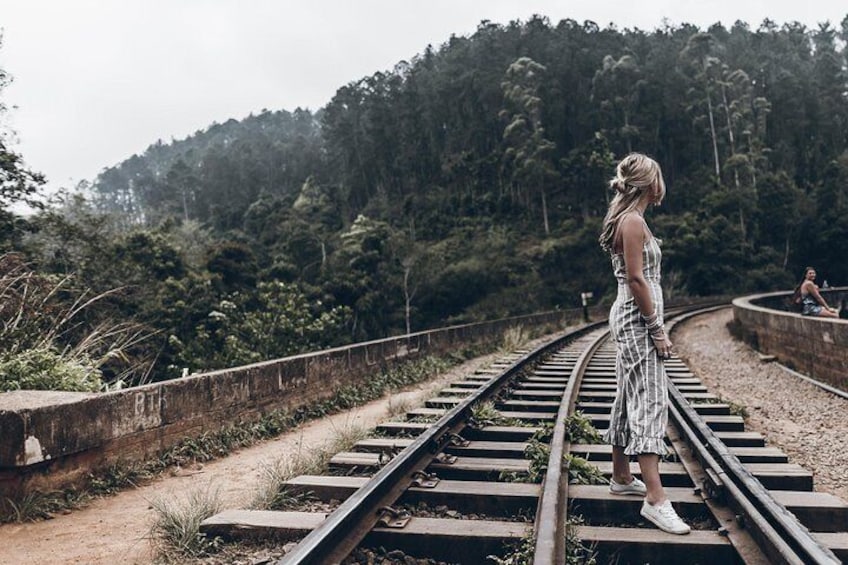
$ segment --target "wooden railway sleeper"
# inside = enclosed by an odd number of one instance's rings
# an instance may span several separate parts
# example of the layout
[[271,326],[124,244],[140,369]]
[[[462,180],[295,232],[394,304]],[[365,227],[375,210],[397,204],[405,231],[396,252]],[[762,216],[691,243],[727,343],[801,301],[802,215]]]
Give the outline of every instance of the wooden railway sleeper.
[[411,519],[411,514],[405,510],[399,510],[389,506],[383,506],[378,511],[378,524],[394,529],[402,529],[408,524]]

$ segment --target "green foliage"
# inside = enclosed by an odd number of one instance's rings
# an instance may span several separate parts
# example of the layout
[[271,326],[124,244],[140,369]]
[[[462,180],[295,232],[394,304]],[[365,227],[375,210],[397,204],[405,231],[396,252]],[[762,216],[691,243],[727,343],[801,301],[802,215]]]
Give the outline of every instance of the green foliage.
[[[550,456],[550,442],[553,436],[553,427],[549,423],[533,434],[524,450],[524,458],[530,461],[528,474],[501,473],[501,480],[508,480],[512,482],[524,482],[539,483],[543,480],[548,467]],[[579,484],[606,484],[605,479],[598,469],[582,458],[566,454],[564,460],[569,470],[569,482]],[[566,425],[566,442],[600,443],[601,439],[596,429],[578,412],[567,418]]]
[[[287,356],[295,353],[319,349],[333,343],[333,336],[340,336],[349,316],[349,310],[343,307],[325,308],[320,300],[310,302],[296,285],[276,281],[260,283],[255,295],[236,293],[221,301],[196,328],[196,332],[192,340],[184,346],[181,356],[184,363],[195,368],[210,369],[227,367]],[[183,343],[172,340],[175,346],[180,347]]]
[[68,508],[79,507],[89,502],[90,494],[73,489],[69,489],[64,491],[52,491],[44,493],[39,491],[32,491],[15,500],[8,498],[0,502],[0,524],[7,522],[15,522],[19,523],[43,520],[53,518],[54,514]]
[[579,411],[576,411],[565,419],[565,441],[572,443],[595,444],[599,444],[603,443],[603,439],[598,431],[587,417]]
[[569,482],[573,484],[594,485],[608,484],[607,480],[597,467],[581,457],[568,454],[564,456],[566,464],[568,468]]
[[582,516],[569,513],[568,520],[566,526],[566,559],[565,563],[568,565],[598,565],[597,554],[593,546],[587,547],[577,535],[576,527],[584,524],[584,520]]
[[[566,547],[565,564],[570,565],[597,565],[597,556],[594,550],[585,546],[577,536],[575,527],[583,524],[583,517],[569,514],[566,525]],[[497,565],[529,565],[534,562],[536,539],[534,530],[530,530],[524,538],[517,542],[512,543],[506,549],[504,557],[490,555],[486,558]]]
[[100,388],[104,369],[114,374],[123,366],[126,374],[133,372],[141,363],[128,352],[146,337],[144,329],[135,324],[115,323],[95,310],[98,303],[108,299],[114,290],[95,295],[89,290],[76,288],[74,276],[45,275],[35,271],[17,254],[0,255],[0,317],[3,321],[0,331],[0,391],[24,389],[96,391]]
[[82,391],[94,392],[101,389],[101,372],[95,368],[91,362],[63,357],[60,353],[50,349],[39,348],[27,350],[9,357],[0,356],[0,392],[16,390],[37,390]]
[[531,439],[526,447],[524,451],[524,457],[530,461],[530,468],[525,482],[541,483],[547,471],[550,457],[550,446],[535,439]]
[[530,424],[522,420],[505,416],[496,409],[493,401],[483,401],[472,406],[472,412],[469,424],[477,427],[490,426],[515,426],[530,427]]
[[489,555],[486,559],[498,565],[532,565],[535,552],[535,531],[531,528],[525,536],[519,542],[514,542],[506,548],[505,557],[500,557],[496,555]]
[[229,241],[218,244],[210,249],[207,264],[208,271],[212,273],[223,292],[236,292],[251,289],[256,285],[257,266],[253,252],[248,246],[242,243]]

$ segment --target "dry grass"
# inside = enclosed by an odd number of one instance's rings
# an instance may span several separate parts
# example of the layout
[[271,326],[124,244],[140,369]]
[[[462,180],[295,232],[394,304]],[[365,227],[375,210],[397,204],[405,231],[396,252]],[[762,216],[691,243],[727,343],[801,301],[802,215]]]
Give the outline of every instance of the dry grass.
[[298,451],[281,457],[263,466],[259,489],[249,506],[254,509],[272,509],[284,507],[292,496],[287,492],[285,483],[292,478],[302,475],[315,475],[325,472],[332,456],[339,452],[350,450],[359,441],[368,437],[369,433],[365,428],[348,422],[339,427],[334,427],[330,439],[322,445],[306,449],[300,441]]
[[172,494],[149,501],[156,515],[151,529],[150,537],[159,559],[167,563],[181,563],[187,558],[196,558],[215,551],[219,543],[217,539],[209,539],[198,531],[202,521],[220,511],[222,507],[220,493],[216,490],[192,490],[181,497]]
[[525,346],[530,340],[530,336],[527,331],[523,326],[518,326],[507,329],[504,333],[500,350],[504,354],[509,354]]
[[387,405],[386,414],[389,419],[393,419],[406,414],[410,410],[416,407],[420,404],[420,394],[416,393],[390,393]]
[[152,360],[134,358],[132,351],[153,334],[140,324],[109,319],[97,320],[91,316],[97,314],[95,306],[122,293],[124,289],[118,288],[99,293],[78,286],[73,275],[61,276],[36,272],[18,253],[0,254],[0,364],[4,363],[6,375],[0,379],[0,390],[8,389],[29,388],[68,390],[91,390],[99,387],[101,370],[108,365],[116,373],[115,382],[127,380],[143,381],[148,375]]

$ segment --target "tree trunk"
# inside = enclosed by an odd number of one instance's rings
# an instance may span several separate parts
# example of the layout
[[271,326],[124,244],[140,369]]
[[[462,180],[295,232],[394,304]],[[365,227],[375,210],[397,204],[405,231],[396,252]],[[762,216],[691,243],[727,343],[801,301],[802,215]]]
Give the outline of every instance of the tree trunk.
[[545,234],[546,236],[550,235],[549,223],[547,206],[546,201],[546,193],[544,185],[541,190],[542,211]]
[[756,169],[756,165],[752,158],[751,168],[752,182],[752,187],[755,199],[757,198],[757,182]]
[[782,268],[786,269],[788,263],[788,259],[790,251],[790,245],[789,236],[788,233],[785,242],[785,250],[783,262]]
[[[722,84],[722,98],[725,110],[729,141],[731,152],[731,157],[735,156],[735,142],[727,97],[726,92],[726,87]],[[739,191],[740,185],[738,171],[734,169],[734,178],[735,188]],[[742,213],[740,207],[740,215]]]
[[403,287],[405,302],[405,312],[406,334],[411,334],[411,306],[412,294],[409,290],[409,277],[411,269],[409,266],[404,269]]
[[184,214],[184,221],[188,221],[189,219],[187,201],[187,191],[184,185],[181,190],[183,210]]
[[721,182],[720,163],[717,145],[717,137],[715,128],[713,110],[709,91],[707,91],[708,114],[714,155],[715,169],[717,182],[720,184]]
[[722,97],[725,109],[729,140],[731,149],[731,154],[734,155],[735,153],[735,143],[729,109],[726,92],[726,87],[722,84]]

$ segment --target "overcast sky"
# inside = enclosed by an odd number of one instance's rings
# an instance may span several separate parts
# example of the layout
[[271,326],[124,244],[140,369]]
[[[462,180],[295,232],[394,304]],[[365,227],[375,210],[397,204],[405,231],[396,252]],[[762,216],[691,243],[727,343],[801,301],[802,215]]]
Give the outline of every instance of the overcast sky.
[[672,24],[689,22],[704,28],[719,21],[727,26],[740,19],[755,29],[766,16],[780,24],[796,20],[811,27],[828,20],[837,28],[848,12],[848,2],[829,0],[645,0],[633,1],[579,0],[157,0],[0,0],[0,27],[3,31],[0,65],[15,80],[0,96],[9,110],[0,124],[17,132],[15,148],[32,168],[48,176],[50,188],[69,187],[144,149],[158,139],[183,138],[211,124],[261,111],[304,107],[316,110],[328,102],[338,87],[410,58],[430,44],[436,47],[453,35],[469,35],[484,18],[500,24],[542,13],[555,23],[562,19],[591,20],[604,27],[611,22],[622,28],[655,29],[666,19]]

